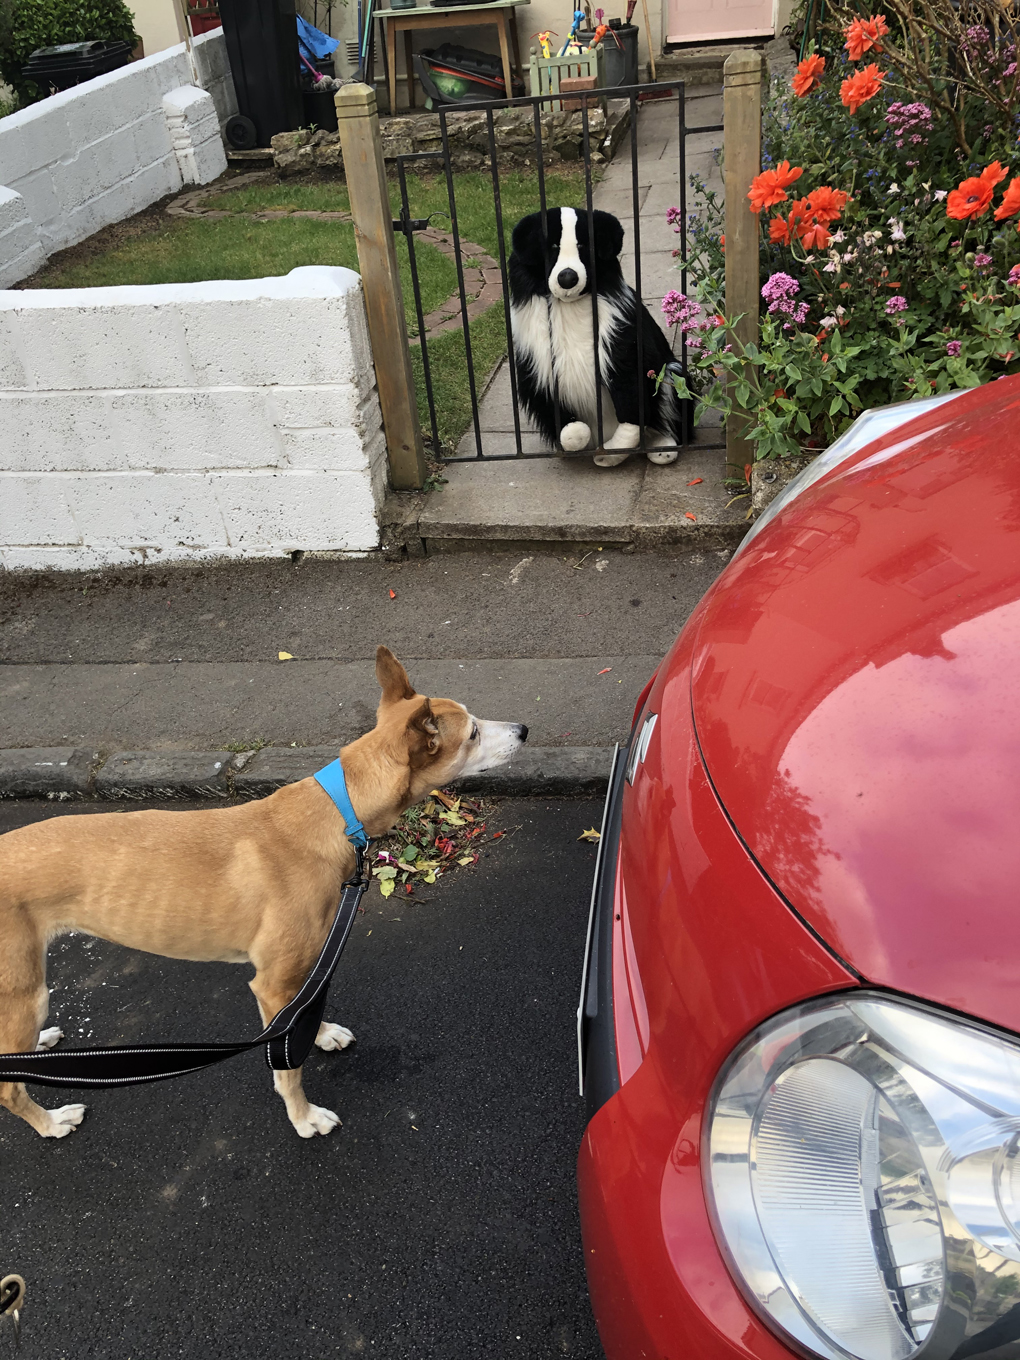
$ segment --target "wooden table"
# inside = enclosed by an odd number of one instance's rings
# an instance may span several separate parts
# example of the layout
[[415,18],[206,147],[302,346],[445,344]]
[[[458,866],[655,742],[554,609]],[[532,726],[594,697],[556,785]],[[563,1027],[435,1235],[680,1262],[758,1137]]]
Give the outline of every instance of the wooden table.
[[409,109],[415,107],[414,76],[411,35],[415,29],[433,29],[495,26],[498,32],[505,84],[508,98],[513,94],[509,45],[512,40],[518,76],[524,80],[515,7],[529,4],[531,0],[492,0],[492,3],[437,7],[419,4],[414,9],[379,9],[374,14],[386,26],[386,62],[391,114],[397,112],[396,40],[398,32],[403,32]]

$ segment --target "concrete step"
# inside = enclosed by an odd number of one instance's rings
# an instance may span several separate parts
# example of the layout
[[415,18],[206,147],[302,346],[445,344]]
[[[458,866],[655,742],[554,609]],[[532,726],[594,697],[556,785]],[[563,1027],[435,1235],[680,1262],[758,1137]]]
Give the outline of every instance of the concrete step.
[[589,456],[493,457],[492,453],[514,454],[514,435],[492,431],[485,443],[489,457],[445,464],[446,485],[423,496],[391,495],[384,515],[387,550],[395,555],[461,551],[485,546],[532,550],[563,545],[632,545],[636,548],[733,549],[746,531],[748,498],[734,500],[734,488],[723,484],[728,472],[724,448],[705,446],[723,441],[719,426],[700,429],[698,442],[666,468],[651,464],[638,453],[616,468],[597,468]]

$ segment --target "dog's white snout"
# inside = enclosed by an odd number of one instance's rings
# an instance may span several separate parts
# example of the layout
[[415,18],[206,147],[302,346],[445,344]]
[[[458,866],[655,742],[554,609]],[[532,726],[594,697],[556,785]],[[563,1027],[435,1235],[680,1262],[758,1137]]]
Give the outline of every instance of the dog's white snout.
[[561,233],[558,256],[548,281],[551,294],[560,301],[576,301],[583,293],[587,284],[587,272],[580,259],[577,215],[575,210],[568,208],[560,208]]

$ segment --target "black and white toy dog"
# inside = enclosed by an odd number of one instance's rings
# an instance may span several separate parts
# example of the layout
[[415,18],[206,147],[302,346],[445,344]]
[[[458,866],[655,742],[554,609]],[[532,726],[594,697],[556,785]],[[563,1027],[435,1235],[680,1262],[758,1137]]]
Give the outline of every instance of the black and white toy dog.
[[[594,446],[597,435],[597,394],[591,295],[593,272],[598,301],[599,365],[603,389],[603,450],[593,460],[602,467],[618,465],[640,442],[639,384],[644,388],[645,444],[680,444],[686,405],[667,381],[655,392],[655,379],[646,375],[670,366],[680,372],[666,337],[623,277],[619,257],[625,235],[622,225],[610,212],[593,211],[594,271],[590,254],[588,212],[564,207],[547,211],[547,234],[543,234],[540,212],[523,217],[514,228],[508,273],[519,400],[547,442],[571,453]],[[676,460],[677,450],[651,448],[646,455],[652,463],[667,464]],[[637,326],[641,326],[641,373],[638,369]]]

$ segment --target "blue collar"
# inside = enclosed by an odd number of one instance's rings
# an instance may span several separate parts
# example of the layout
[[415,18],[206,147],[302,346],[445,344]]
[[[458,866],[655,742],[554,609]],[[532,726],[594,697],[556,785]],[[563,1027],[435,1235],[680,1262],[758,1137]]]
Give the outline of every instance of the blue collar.
[[368,837],[364,827],[355,814],[347,789],[346,782],[341,762],[338,758],[319,771],[313,776],[335,804],[344,819],[347,836],[358,849],[364,851],[368,845]]

